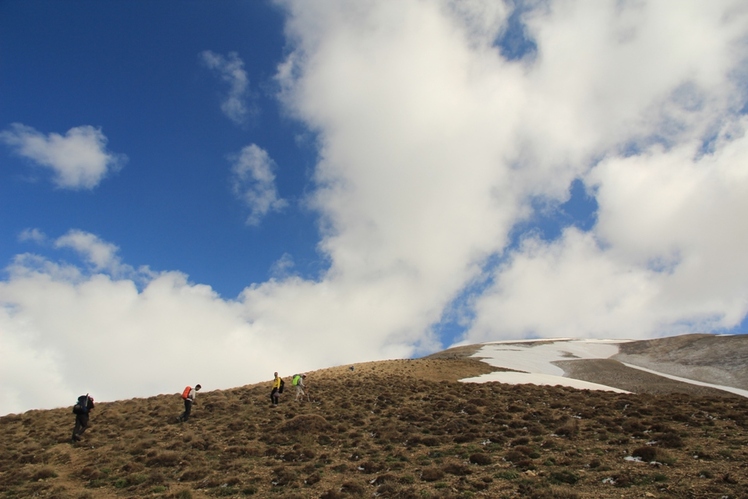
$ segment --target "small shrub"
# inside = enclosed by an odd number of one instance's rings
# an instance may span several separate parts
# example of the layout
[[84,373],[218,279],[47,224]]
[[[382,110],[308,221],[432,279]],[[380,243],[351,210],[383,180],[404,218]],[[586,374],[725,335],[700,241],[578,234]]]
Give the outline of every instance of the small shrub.
[[363,486],[359,483],[351,481],[345,481],[341,486],[341,491],[343,493],[360,497],[364,495],[365,490]]
[[575,419],[574,423],[567,424],[563,426],[556,429],[554,433],[557,435],[571,439],[577,436],[578,430],[578,426]]
[[655,440],[657,440],[660,445],[667,448],[682,448],[684,445],[682,438],[678,434],[674,432],[669,432],[655,435]]
[[391,474],[385,473],[387,474],[380,475],[370,482],[373,485],[381,485],[387,483],[394,483],[398,481],[396,476]]
[[179,480],[183,482],[196,481],[204,477],[205,473],[201,471],[199,471],[192,469],[188,469],[180,476]]
[[466,476],[472,474],[472,471],[468,467],[458,463],[448,463],[441,468],[446,473],[458,476]]
[[522,445],[523,446],[527,445],[530,443],[530,439],[527,437],[520,437],[515,439],[510,442],[510,446],[514,447]]
[[440,480],[444,477],[444,472],[437,468],[424,468],[421,473],[421,480],[429,482],[434,482]]
[[497,478],[500,479],[509,480],[513,480],[517,479],[520,475],[516,471],[510,470],[503,470],[493,475]]
[[294,483],[296,480],[296,473],[292,470],[285,467],[278,467],[273,470],[273,475],[271,479],[271,483],[275,486],[285,486]]
[[656,461],[657,453],[656,447],[648,446],[637,447],[632,453],[632,456],[640,458],[642,461],[649,462]]
[[379,472],[383,467],[379,464],[371,461],[367,461],[362,463],[358,465],[358,470],[364,473],[369,474]]
[[474,453],[469,456],[469,462],[482,466],[489,465],[492,463],[492,459],[488,454],[482,453]]
[[557,471],[551,472],[550,477],[550,482],[558,484],[568,484],[572,485],[577,483],[579,480],[578,476],[572,472],[565,470]]
[[177,465],[180,461],[180,456],[175,452],[168,452],[158,453],[153,456],[148,458],[145,464],[150,467],[158,466],[165,467],[169,467]]
[[49,468],[42,468],[35,473],[31,476],[31,480],[34,481],[42,480],[50,478],[56,478],[58,475],[53,469]]

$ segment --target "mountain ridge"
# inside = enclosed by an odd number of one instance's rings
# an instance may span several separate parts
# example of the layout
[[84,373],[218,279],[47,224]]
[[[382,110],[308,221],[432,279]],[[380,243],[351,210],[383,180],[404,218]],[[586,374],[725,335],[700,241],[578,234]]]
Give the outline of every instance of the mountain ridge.
[[[678,336],[645,340],[607,340],[618,345],[618,352],[613,355],[590,359],[575,359],[571,353],[568,360],[556,360],[551,363],[564,370],[564,377],[580,380],[638,393],[662,394],[667,393],[688,393],[696,395],[715,394],[726,390],[715,387],[699,386],[698,382],[743,390],[748,390],[748,336],[731,335],[689,334]],[[477,358],[486,361],[489,356],[482,356],[481,350],[490,345],[518,345],[530,350],[533,346],[567,342],[600,341],[568,338],[549,338],[551,339],[492,342],[454,347],[425,358],[455,358],[464,357]],[[671,379],[666,376],[684,378],[693,382]],[[500,367],[500,363],[488,362],[495,367]],[[516,355],[521,357],[522,352],[517,350]]]
[[[472,383],[461,381],[503,370],[475,358],[481,346],[453,348],[422,359],[367,362],[307,372],[310,399],[295,403],[293,387],[288,386],[277,408],[269,405],[270,380],[231,389],[200,392],[189,423],[175,422],[182,408],[179,393],[97,404],[82,442],[70,444],[73,417],[69,407],[0,417],[4,445],[0,447],[0,498],[124,498],[145,497],[195,499],[219,497],[306,498],[334,499],[368,497],[401,498],[462,498],[469,497],[550,499],[748,497],[748,399],[718,389],[701,394],[680,391],[678,384],[669,384],[659,393],[619,393],[557,386],[517,385],[496,382]],[[624,365],[613,359],[566,360],[572,364],[600,362],[599,372]]]

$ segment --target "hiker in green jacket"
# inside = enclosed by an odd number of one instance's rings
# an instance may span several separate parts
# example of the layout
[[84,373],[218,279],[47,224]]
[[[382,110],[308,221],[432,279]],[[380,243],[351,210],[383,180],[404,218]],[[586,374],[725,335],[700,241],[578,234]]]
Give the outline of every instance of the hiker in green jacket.
[[305,387],[304,383],[305,377],[306,379],[306,374],[294,374],[292,383],[296,388],[295,401],[302,401],[306,395],[308,401],[308,396],[305,392],[304,387]]

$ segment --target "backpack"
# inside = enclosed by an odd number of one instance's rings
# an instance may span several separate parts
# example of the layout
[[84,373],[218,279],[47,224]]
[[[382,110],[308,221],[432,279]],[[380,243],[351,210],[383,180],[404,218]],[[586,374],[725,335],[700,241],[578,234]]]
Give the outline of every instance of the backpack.
[[73,414],[87,414],[92,407],[89,407],[89,397],[86,393],[86,395],[82,395],[78,397],[77,403],[73,406]]
[[283,393],[285,383],[283,379],[281,377],[280,381],[280,385],[278,391],[278,393]]
[[293,386],[297,386],[298,385],[301,378],[302,377],[298,374],[295,374],[293,377],[292,382]]
[[184,390],[181,397],[184,401],[185,400],[189,397],[190,391],[193,389],[189,386],[187,386]]

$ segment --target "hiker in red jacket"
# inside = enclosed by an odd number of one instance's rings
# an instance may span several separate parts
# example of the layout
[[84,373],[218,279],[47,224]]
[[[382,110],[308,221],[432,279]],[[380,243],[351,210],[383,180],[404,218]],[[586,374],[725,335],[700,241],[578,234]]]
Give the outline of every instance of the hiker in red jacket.
[[185,389],[186,396],[183,392],[184,405],[185,409],[182,415],[178,417],[178,422],[186,422],[190,416],[191,408],[194,402],[196,397],[196,393],[201,389],[201,385],[197,384],[194,388],[190,388],[189,390]]

